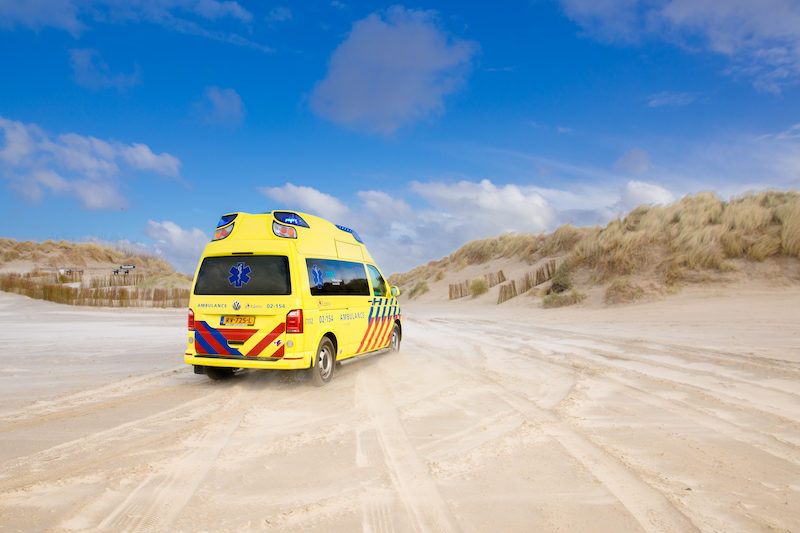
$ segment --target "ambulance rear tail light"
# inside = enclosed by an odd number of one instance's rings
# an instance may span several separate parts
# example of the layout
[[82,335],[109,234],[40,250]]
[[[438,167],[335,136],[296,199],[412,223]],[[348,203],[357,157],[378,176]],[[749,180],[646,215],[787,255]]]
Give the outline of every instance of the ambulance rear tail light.
[[234,226],[233,222],[225,227],[219,228],[215,231],[212,241],[215,241],[223,239],[230,235]]
[[274,234],[278,237],[296,239],[297,237],[297,231],[294,227],[290,226],[286,226],[273,221],[272,228]]
[[188,314],[188,330],[191,331],[195,331],[194,318],[194,314],[192,309],[189,309]]
[[286,319],[286,333],[294,333],[303,334],[303,314],[302,310],[292,310],[287,314]]

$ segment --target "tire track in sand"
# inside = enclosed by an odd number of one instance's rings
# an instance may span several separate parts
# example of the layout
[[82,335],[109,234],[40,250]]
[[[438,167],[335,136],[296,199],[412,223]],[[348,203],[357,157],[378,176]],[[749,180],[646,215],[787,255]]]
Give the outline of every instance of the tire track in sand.
[[[113,507],[102,520],[93,527],[86,526],[96,522],[97,508],[103,507],[102,502],[94,501],[84,510],[62,524],[62,528],[102,532],[146,533],[156,531],[169,531],[205,478],[222,451],[226,448],[232,436],[240,427],[244,418],[252,408],[262,405],[278,406],[299,401],[318,391],[311,388],[291,397],[282,396],[279,389],[263,387],[254,391],[240,383],[233,388],[235,392],[226,403],[211,415],[195,421],[192,432],[180,443],[187,449],[176,457],[164,462],[159,471],[149,475],[118,504],[108,503],[105,507]],[[254,383],[260,387],[273,381],[275,374],[258,374]],[[277,394],[282,397],[276,402],[266,401],[266,397]],[[174,434],[169,437],[173,442],[179,437]],[[196,428],[200,425],[205,426],[197,432]]]
[[[155,446],[160,443],[174,441],[178,436],[202,427],[232,404],[236,404],[240,396],[246,392],[241,383],[231,382],[216,388],[206,395],[177,405],[141,419],[135,420],[61,444],[45,450],[0,464],[0,492],[19,489],[49,480],[68,477],[126,455]],[[256,376],[253,385],[262,386],[272,380],[273,373]]]
[[[420,459],[401,424],[398,414],[377,369],[370,371],[361,371],[357,377],[357,389],[368,408],[371,420],[377,431],[392,481],[407,510],[415,531],[422,533],[457,533],[462,531],[458,522],[451,512],[430,475],[428,465]],[[368,514],[365,509],[365,532],[368,524],[377,526],[374,531],[389,532],[394,530],[384,498],[375,497]]]
[[[673,505],[665,495],[642,479],[617,458],[576,431],[568,423],[561,420],[553,413],[538,406],[532,401],[505,387],[494,377],[478,369],[471,369],[455,356],[439,351],[437,360],[452,367],[456,371],[469,375],[520,413],[525,418],[540,427],[542,431],[554,439],[570,454],[587,468],[620,502],[648,533],[699,533],[692,522]],[[485,356],[483,347],[467,339],[468,346]],[[425,351],[430,350],[423,344]]]

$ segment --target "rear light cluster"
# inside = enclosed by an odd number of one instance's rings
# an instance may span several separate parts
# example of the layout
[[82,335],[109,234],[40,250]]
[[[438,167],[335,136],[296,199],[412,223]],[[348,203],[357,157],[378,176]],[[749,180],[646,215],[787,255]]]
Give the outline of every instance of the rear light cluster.
[[303,334],[303,314],[302,310],[292,310],[287,314],[286,319],[286,333],[296,333]]
[[286,238],[297,239],[297,232],[295,228],[291,226],[287,226],[279,224],[273,220],[272,228],[275,235],[279,237]]
[[227,226],[217,229],[214,234],[213,241],[215,241],[223,239],[230,235],[235,224],[232,223]]
[[195,331],[194,318],[194,314],[192,309],[189,309],[188,314],[188,330],[191,331]]

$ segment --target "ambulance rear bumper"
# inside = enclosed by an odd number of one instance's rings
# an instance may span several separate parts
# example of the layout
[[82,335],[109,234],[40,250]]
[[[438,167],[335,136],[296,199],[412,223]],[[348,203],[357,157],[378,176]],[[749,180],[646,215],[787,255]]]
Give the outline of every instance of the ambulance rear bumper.
[[313,356],[313,352],[301,353],[290,354],[282,358],[228,357],[230,356],[208,355],[199,355],[185,354],[185,363],[193,365],[235,368],[274,369],[288,370],[309,368]]

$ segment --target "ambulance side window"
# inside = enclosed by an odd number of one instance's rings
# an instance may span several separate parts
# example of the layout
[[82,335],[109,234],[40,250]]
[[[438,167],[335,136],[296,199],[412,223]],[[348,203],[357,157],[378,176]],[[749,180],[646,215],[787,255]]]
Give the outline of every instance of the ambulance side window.
[[323,296],[346,295],[346,287],[341,266],[341,262],[337,260],[321,259],[306,259],[308,276],[312,296]]
[[318,259],[310,258],[306,260],[310,291],[313,296],[360,295],[369,296],[369,289],[363,264],[329,259]]
[[378,296],[380,297],[385,296],[387,291],[385,282],[379,271],[375,267],[371,265],[366,265],[369,271],[369,275],[373,290],[373,296]]
[[367,280],[366,272],[363,264],[346,262],[345,265],[345,274],[347,294],[350,295],[369,296],[369,286]]

